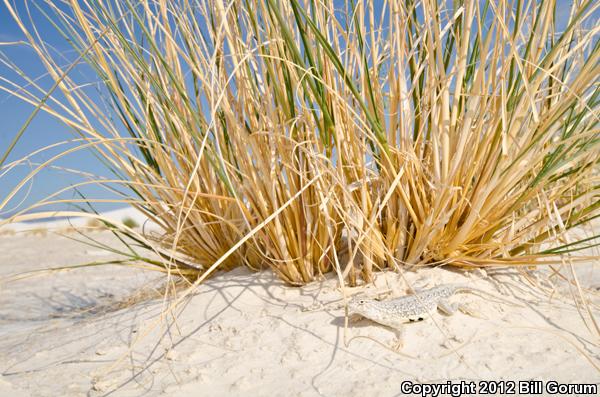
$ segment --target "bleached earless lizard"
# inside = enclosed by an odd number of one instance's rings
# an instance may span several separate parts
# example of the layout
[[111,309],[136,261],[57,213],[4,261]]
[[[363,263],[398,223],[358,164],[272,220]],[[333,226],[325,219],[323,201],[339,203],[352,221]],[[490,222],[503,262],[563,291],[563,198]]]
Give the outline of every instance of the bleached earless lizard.
[[391,328],[398,332],[398,347],[402,345],[400,339],[403,324],[410,322],[422,320],[426,316],[438,309],[447,314],[452,315],[460,308],[460,304],[451,304],[446,300],[457,293],[470,293],[486,295],[510,304],[515,305],[514,303],[503,299],[485,291],[473,288],[465,285],[455,284],[448,284],[417,292],[417,293],[386,301],[381,301],[359,297],[354,297],[348,304],[348,314],[357,314],[368,319]]

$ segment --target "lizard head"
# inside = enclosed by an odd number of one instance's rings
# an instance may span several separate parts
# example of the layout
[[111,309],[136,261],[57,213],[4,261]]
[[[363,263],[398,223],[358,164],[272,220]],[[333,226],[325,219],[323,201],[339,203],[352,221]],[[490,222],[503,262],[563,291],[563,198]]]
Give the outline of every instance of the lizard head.
[[372,301],[372,300],[361,297],[356,297],[351,299],[348,303],[348,313],[351,314],[358,314],[363,315],[368,309]]

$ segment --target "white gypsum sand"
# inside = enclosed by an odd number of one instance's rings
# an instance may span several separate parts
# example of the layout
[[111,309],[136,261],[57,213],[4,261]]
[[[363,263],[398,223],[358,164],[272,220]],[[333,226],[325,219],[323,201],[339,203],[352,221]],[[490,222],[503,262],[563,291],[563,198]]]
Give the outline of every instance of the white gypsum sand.
[[[345,347],[344,310],[336,309],[340,295],[334,277],[299,288],[287,287],[270,271],[252,273],[242,268],[219,274],[203,283],[176,313],[176,322],[167,312],[159,291],[165,277],[159,273],[132,268],[118,268],[108,265],[3,282],[0,293],[0,395],[46,396],[111,395],[179,396],[204,391],[214,395],[398,395],[402,381],[441,382],[448,380],[538,379],[565,382],[597,382],[600,353],[597,337],[587,329],[564,284],[552,299],[527,284],[512,270],[489,271],[493,278],[483,279],[479,271],[467,275],[438,268],[425,268],[402,275],[379,272],[374,286],[365,288],[368,293],[390,290],[393,297],[406,294],[407,284],[423,288],[446,283],[464,283],[519,302],[523,307],[509,306],[472,295],[453,297],[451,302],[462,302],[474,316],[457,313],[449,318],[437,313],[431,318],[405,326],[401,356],[376,342],[389,345],[395,338],[393,331],[364,319],[351,322],[346,335],[350,343]],[[0,271],[4,281],[11,274],[112,258],[111,254],[50,233],[45,236],[18,234],[0,238]],[[600,278],[592,263],[575,266],[583,286],[598,290]],[[100,232],[94,237],[105,243],[119,244],[109,232]],[[547,270],[530,271],[532,281],[538,274],[543,281]],[[588,293],[592,305],[598,305],[597,294]],[[493,286],[492,279],[499,280],[500,287]]]
[[[40,222],[13,222],[2,225],[3,218],[0,218],[0,235],[8,235],[17,233],[32,234],[42,234],[42,231],[51,232],[73,231],[78,228],[82,230],[91,230],[102,229],[102,223],[90,217],[80,216],[78,217],[63,217],[55,220],[51,220]],[[121,223],[127,219],[133,220],[137,225],[142,226],[147,230],[158,228],[155,224],[148,220],[146,216],[132,207],[122,208],[104,212],[100,214],[104,219],[112,222]]]

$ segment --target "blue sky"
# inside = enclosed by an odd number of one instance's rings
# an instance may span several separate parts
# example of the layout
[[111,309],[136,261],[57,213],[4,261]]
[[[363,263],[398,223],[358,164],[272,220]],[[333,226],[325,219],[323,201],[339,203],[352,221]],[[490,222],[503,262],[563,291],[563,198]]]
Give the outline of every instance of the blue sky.
[[[57,142],[74,139],[73,131],[57,120],[43,112],[39,112],[15,147],[7,161],[19,159],[35,150]],[[0,211],[0,218],[10,214],[15,204],[21,203],[20,208],[33,203],[70,184],[78,182],[82,178],[57,169],[48,169],[41,172],[33,179],[33,183],[21,192],[9,206]],[[0,155],[3,155],[12,140],[34,109],[31,105],[3,91],[0,94]],[[47,90],[54,83],[45,74],[45,69],[32,49],[24,45],[0,45],[1,56],[9,59],[18,65],[29,77],[39,77],[38,83]],[[56,50],[57,56],[64,58],[64,64],[75,58],[75,53],[70,46],[35,7],[31,6],[30,10],[40,34],[46,42]],[[88,151],[79,151],[55,163],[56,166],[79,169],[99,175],[109,175],[101,163]],[[0,42],[14,42],[26,39],[2,3],[0,9]],[[0,200],[4,198],[23,177],[29,173],[34,165],[23,165],[0,179]],[[94,81],[95,77],[91,72],[85,75],[82,67],[74,71],[76,79],[80,81]],[[0,76],[12,80],[19,77],[4,64],[0,64]],[[109,197],[103,189],[90,187],[84,193],[96,197],[100,196]],[[59,152],[55,150],[35,157],[35,162],[43,162]],[[25,2],[15,2],[20,15],[26,15]],[[109,209],[116,205],[100,205],[100,209]],[[62,197],[74,197],[72,192]]]

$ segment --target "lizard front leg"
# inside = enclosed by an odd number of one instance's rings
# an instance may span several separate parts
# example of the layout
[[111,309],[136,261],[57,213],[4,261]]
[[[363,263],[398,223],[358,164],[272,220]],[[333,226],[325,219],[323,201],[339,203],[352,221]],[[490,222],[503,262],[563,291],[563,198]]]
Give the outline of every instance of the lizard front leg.
[[392,342],[390,347],[395,351],[398,352],[401,350],[404,345],[403,339],[404,331],[404,321],[387,321],[385,325],[394,332],[395,338]]
[[404,344],[403,335],[404,333],[402,328],[398,329],[394,329],[395,335],[396,333],[396,338],[394,342],[393,343],[392,347],[394,351],[398,352],[403,348]]

